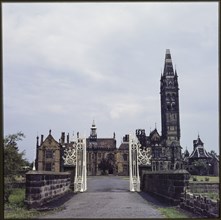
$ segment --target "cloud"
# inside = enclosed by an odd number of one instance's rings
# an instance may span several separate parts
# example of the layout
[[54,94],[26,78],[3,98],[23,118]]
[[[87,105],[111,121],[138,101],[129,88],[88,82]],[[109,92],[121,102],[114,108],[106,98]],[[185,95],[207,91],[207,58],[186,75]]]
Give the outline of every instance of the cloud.
[[189,147],[198,129],[203,134],[202,139],[211,146],[218,150],[218,129],[217,125],[218,117],[218,18],[218,4],[206,2],[200,3],[140,3],[126,3],[30,3],[4,3],[2,8],[3,14],[3,62],[4,104],[4,128],[6,133],[12,133],[23,129],[27,134],[28,140],[24,143],[28,157],[32,158],[30,147],[34,148],[36,132],[47,133],[50,128],[58,139],[62,130],[69,132],[78,130],[89,135],[92,119],[96,121],[100,137],[112,136],[114,130],[118,139],[118,146],[123,135],[138,128],[144,128],[149,132],[150,127],[154,128],[156,121],[159,132],[161,132],[160,93],[160,77],[164,64],[165,49],[171,49],[173,63],[177,70],[180,90],[181,144]]

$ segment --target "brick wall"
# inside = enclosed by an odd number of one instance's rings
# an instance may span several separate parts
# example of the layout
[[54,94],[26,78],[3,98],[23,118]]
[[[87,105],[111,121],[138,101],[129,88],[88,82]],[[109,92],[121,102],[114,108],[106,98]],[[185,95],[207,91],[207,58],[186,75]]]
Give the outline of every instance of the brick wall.
[[181,198],[180,207],[188,211],[192,212],[201,216],[202,217],[210,217],[215,218],[219,217],[220,210],[219,209],[220,205],[220,201],[218,200],[212,200],[209,198],[205,196],[197,195],[197,196],[191,193],[183,193],[181,196]]
[[62,195],[69,190],[70,186],[70,173],[68,172],[61,172],[39,171],[29,171],[26,175],[26,187],[25,204],[26,204],[28,208],[36,208]]
[[178,205],[180,201],[181,193],[183,193],[186,189],[188,187],[190,175],[186,170],[173,170],[169,171],[153,172],[144,171],[144,173],[141,172],[141,189],[154,195],[173,205]]

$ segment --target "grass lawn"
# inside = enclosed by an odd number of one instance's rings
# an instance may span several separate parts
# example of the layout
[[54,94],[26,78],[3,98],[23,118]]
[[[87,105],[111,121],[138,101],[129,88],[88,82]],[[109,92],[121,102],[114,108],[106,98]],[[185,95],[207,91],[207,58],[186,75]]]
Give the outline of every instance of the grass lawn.
[[182,210],[181,210],[177,207],[170,207],[162,208],[163,207],[157,209],[162,213],[160,214],[162,214],[167,218],[191,218],[194,216],[190,213],[188,213]]
[[[56,210],[50,211],[44,211],[30,210],[26,209],[25,204],[24,206],[25,193],[25,189],[14,189],[12,193],[9,197],[9,203],[4,205],[4,218],[7,219],[27,219],[34,218],[46,215],[47,214],[52,213]],[[59,209],[61,209],[60,207]]]
[[[215,183],[219,183],[219,177],[217,176],[203,176],[191,175],[190,180],[190,182],[202,182]],[[208,179],[209,177],[209,181],[205,181],[207,177]],[[198,179],[196,180],[198,181],[193,181],[194,178]]]

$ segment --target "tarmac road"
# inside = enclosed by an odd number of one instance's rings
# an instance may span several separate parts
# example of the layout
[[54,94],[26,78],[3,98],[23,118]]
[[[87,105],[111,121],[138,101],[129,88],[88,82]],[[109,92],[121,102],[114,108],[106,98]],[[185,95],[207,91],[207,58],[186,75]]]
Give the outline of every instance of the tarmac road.
[[129,177],[107,176],[95,176],[93,177],[88,177],[88,190],[85,192],[76,194],[69,200],[64,204],[64,209],[53,214],[47,215],[40,218],[49,218],[53,219],[58,218],[91,218],[95,219],[100,218],[164,218],[156,208],[156,206],[152,202],[148,201],[148,197],[145,198],[144,193],[129,192]]

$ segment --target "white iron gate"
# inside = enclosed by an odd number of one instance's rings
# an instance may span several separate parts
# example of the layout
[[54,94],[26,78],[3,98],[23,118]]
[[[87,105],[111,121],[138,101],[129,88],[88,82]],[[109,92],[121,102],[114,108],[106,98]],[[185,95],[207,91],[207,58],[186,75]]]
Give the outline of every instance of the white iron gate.
[[76,168],[75,173],[74,190],[76,192],[83,192],[87,190],[87,177],[86,160],[86,139],[84,138],[79,138],[77,139],[76,148]]
[[63,159],[64,161],[64,165],[74,167],[75,165],[75,169],[74,188],[74,192],[82,192],[87,190],[87,179],[86,160],[86,139],[84,138],[77,138],[77,141],[73,143],[73,145],[65,148],[64,153]]
[[130,179],[130,191],[134,192],[135,191],[140,192],[140,182],[139,169],[139,165],[149,165],[152,163],[150,162],[151,156],[151,152],[149,148],[145,149],[141,149],[141,146],[137,138],[138,137],[132,137],[130,134],[129,137],[129,161]]
[[134,137],[133,139],[130,134],[129,137],[129,161],[130,167],[129,165],[130,173],[130,191],[140,191],[140,180],[139,175],[138,158],[138,141],[136,141]]

